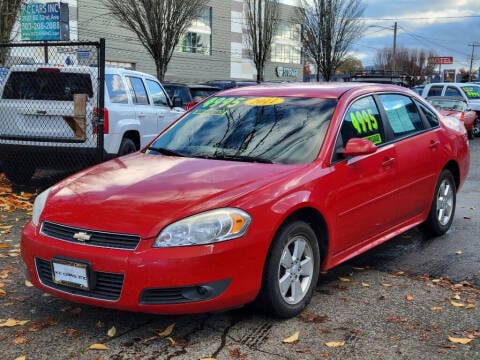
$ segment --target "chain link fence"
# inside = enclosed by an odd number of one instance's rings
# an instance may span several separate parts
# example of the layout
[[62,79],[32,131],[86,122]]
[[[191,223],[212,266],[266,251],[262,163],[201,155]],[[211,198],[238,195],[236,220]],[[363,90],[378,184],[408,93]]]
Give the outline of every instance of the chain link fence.
[[103,105],[104,97],[105,43],[103,39],[97,42],[41,43],[20,43],[0,44],[0,169],[12,183],[27,185],[40,169],[60,170],[66,173],[70,173],[94,164],[103,161]]

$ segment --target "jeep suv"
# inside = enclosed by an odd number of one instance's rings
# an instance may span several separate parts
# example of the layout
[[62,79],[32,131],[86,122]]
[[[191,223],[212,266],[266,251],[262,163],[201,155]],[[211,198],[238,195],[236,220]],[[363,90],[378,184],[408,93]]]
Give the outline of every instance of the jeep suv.
[[103,158],[111,158],[135,151],[144,146],[185,111],[181,108],[174,106],[159,81],[153,76],[140,72],[118,68],[105,68],[104,125],[104,138],[98,138],[98,68],[84,66],[18,65],[10,69],[8,76],[1,89],[0,112],[0,161],[5,174],[13,183],[25,183],[29,181],[36,169],[42,168],[75,171],[98,162],[99,154],[103,141]]

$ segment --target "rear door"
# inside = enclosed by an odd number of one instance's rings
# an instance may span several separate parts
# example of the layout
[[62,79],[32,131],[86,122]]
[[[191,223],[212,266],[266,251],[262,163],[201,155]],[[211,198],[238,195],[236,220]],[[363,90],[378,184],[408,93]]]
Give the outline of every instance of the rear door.
[[397,169],[396,182],[398,196],[395,207],[399,223],[409,221],[429,208],[439,169],[441,156],[439,152],[441,151],[440,142],[437,131],[429,125],[427,121],[422,116],[419,108],[412,98],[403,94],[382,94],[378,96],[380,108],[384,113],[386,132],[390,134],[391,140],[396,150],[397,157],[396,162]]
[[143,79],[139,76],[129,75],[125,76],[128,89],[129,89],[135,110],[136,118],[139,124],[141,147],[145,146],[150,141],[155,137],[158,131],[157,119],[157,115],[151,103]]

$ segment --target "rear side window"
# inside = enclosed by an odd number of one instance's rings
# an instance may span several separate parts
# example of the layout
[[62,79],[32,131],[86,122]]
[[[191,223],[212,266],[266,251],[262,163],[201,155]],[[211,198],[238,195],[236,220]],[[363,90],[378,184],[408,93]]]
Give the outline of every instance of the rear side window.
[[461,92],[455,87],[451,86],[447,86],[445,93],[445,96],[462,96]]
[[94,96],[90,74],[86,73],[73,73],[54,71],[39,71],[35,72],[27,71],[13,71],[10,75],[5,85],[2,97],[4,99],[52,100],[61,101],[73,101],[73,94],[86,94],[90,97]]
[[124,103],[124,104],[128,103],[128,96],[127,89],[120,75],[114,74],[112,75],[110,74],[105,75],[105,80],[107,91],[109,95],[110,101],[113,103]]
[[128,76],[126,77],[127,81],[127,85],[129,88],[132,98],[134,104],[141,105],[147,105],[150,103],[149,102],[146,90],[144,85],[142,79],[137,77]]
[[424,130],[424,125],[417,107],[410,97],[397,94],[387,94],[385,95],[379,95],[378,98],[386,113],[388,122],[393,133],[395,139],[410,135],[417,132]]
[[423,113],[431,127],[436,127],[439,125],[439,121],[436,115],[429,109],[422,104],[421,104],[417,102],[417,104],[419,107],[422,113]]
[[154,81],[150,80],[147,79],[146,81],[149,92],[152,98],[153,104],[157,106],[168,106],[167,96],[166,95],[159,83]]
[[443,86],[431,86],[431,87],[428,92],[427,96],[441,96],[442,94]]

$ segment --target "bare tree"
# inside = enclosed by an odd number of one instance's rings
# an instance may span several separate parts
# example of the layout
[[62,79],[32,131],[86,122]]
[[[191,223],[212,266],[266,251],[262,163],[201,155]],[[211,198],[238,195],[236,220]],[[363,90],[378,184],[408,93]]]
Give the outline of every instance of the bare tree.
[[209,3],[209,0],[103,0],[104,4],[123,27],[135,33],[139,39],[141,43],[151,55],[154,60],[156,66],[157,76],[163,82],[167,69],[168,65],[182,34],[184,34],[193,21],[201,14],[201,10]]
[[301,6],[299,9],[298,22],[303,23],[302,32],[302,40],[304,48],[305,56],[315,64],[317,71],[317,81],[320,81],[320,75],[322,75],[325,81],[329,81],[339,66],[346,58],[349,50],[355,40],[361,37],[365,29],[365,26],[360,19],[364,13],[365,7],[360,0],[300,0]]
[[[437,56],[434,50],[416,49],[411,49],[402,47],[396,50],[395,55],[395,67],[401,74],[415,78],[425,76],[432,75],[434,70],[435,65],[428,62],[428,58]],[[376,51],[376,67],[380,69],[391,70],[393,65],[393,49],[388,47]]]
[[247,44],[251,52],[251,57],[255,65],[257,72],[257,82],[264,81],[264,70],[266,62],[270,54],[271,46],[273,37],[277,29],[279,8],[278,0],[245,0],[245,11],[247,30]]
[[[12,29],[15,22],[17,18],[21,4],[22,4],[22,0],[0,0],[0,43],[7,43],[10,41]],[[8,48],[0,48],[0,64],[4,64],[5,53]]]

